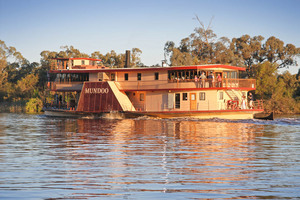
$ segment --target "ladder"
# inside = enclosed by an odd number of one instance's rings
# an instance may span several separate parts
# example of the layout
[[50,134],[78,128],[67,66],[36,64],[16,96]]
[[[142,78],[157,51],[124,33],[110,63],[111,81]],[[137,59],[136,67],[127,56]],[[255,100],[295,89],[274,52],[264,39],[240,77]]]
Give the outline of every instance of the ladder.
[[231,100],[239,100],[238,96],[236,94],[233,89],[229,90],[225,90],[225,92],[229,97]]

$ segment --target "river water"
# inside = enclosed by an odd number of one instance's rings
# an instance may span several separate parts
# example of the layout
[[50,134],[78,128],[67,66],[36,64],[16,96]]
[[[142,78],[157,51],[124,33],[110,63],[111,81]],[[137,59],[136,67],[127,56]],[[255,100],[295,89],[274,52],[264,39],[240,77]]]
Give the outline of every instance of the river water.
[[199,120],[190,118],[180,119],[160,119],[148,118],[126,119],[72,119],[48,118],[42,115],[35,115],[8,113],[0,113],[0,199],[151,199],[295,199],[300,198],[300,116],[293,116],[277,118],[273,121],[245,120],[232,121],[228,120]]

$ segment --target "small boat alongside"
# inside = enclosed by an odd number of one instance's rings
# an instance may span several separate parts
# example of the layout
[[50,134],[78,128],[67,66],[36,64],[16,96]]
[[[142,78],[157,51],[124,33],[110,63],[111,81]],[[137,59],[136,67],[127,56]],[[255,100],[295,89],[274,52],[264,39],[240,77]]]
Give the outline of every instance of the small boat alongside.
[[255,113],[254,115],[254,119],[267,120],[274,120],[274,113],[272,112],[270,113]]
[[163,118],[184,117],[193,117],[205,119],[210,118],[237,119],[253,119],[259,113],[264,112],[263,108],[262,101],[247,100],[256,88],[256,83],[255,79],[243,79],[239,78],[241,72],[245,71],[245,68],[219,64],[211,65],[178,66],[166,67],[154,67],[132,68],[126,66],[123,68],[108,68],[101,65],[99,59],[85,58],[56,58],[49,73],[51,77],[48,84],[49,92],[54,96],[54,100],[45,104],[45,115],[49,116],[72,117],[81,117],[100,116],[115,113],[125,117],[150,116]]

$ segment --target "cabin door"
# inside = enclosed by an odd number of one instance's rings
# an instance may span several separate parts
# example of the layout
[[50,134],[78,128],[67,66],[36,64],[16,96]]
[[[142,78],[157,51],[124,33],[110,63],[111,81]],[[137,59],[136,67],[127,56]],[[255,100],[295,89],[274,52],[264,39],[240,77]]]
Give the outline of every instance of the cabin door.
[[196,97],[196,93],[190,93],[190,110],[197,110],[197,104]]

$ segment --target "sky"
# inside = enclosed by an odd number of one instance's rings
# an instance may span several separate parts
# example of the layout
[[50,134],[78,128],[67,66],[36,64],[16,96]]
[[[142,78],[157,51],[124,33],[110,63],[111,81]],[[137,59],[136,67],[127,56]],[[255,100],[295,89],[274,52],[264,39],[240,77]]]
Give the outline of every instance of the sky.
[[[234,38],[247,34],[253,36],[261,35],[266,39],[274,35],[286,44],[290,43],[300,48],[300,0],[180,0],[149,0],[145,1],[139,0],[75,0],[0,0],[0,40],[4,41],[7,46],[14,46],[29,62],[40,62],[40,53],[45,50],[60,52],[62,46],[72,46],[84,53],[90,54],[98,50],[103,54],[114,50],[118,53],[122,53],[133,48],[139,48],[142,52],[140,61],[146,65],[160,64],[164,57],[164,46],[167,41],[173,41],[177,46],[182,39],[189,36],[199,24],[195,19],[196,14],[207,27],[212,18],[212,30],[216,33],[218,38],[223,37]],[[290,73],[298,73],[299,66],[290,66]]]

